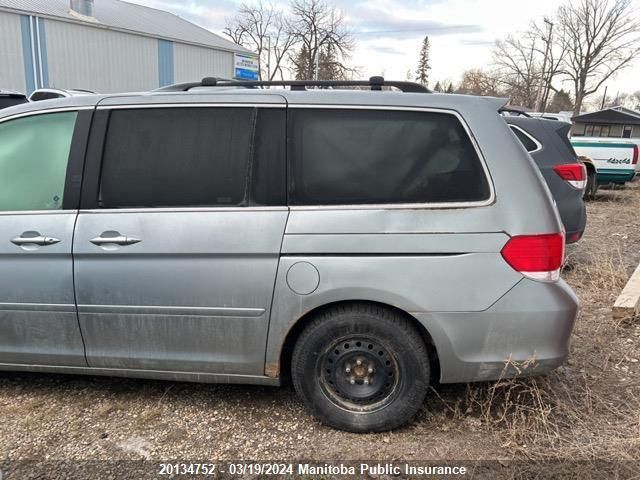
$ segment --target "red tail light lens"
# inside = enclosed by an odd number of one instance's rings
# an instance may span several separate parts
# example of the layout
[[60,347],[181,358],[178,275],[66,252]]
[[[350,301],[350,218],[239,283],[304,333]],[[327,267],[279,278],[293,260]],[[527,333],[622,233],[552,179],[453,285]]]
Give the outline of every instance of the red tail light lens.
[[632,164],[635,165],[638,163],[639,152],[639,148],[637,144],[635,146],[634,144],[633,153]]
[[503,248],[501,253],[506,262],[517,271],[532,279],[546,281],[557,281],[564,258],[565,237],[562,233],[557,234],[525,235],[512,237]]
[[556,165],[553,169],[561,178],[577,189],[585,189],[587,182],[586,167],[581,163],[573,163],[571,164],[566,164]]

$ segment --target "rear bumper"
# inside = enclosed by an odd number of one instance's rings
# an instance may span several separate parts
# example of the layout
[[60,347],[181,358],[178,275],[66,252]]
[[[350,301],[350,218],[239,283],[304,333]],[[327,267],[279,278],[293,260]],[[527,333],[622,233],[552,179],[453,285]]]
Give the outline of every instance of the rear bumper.
[[619,183],[624,183],[630,181],[634,178],[636,173],[635,169],[597,169],[597,180],[598,184]]
[[433,339],[440,363],[441,383],[448,383],[485,381],[511,377],[540,374],[550,371],[563,363],[568,355],[570,337],[578,310],[578,299],[569,286],[562,280],[556,283],[544,283],[523,279],[491,307],[482,312],[416,313],[412,314],[425,326]]
[[[565,238],[567,244],[574,243],[581,239],[586,227],[587,216],[585,203],[581,199],[574,207],[572,213],[567,212],[563,215],[561,214],[566,231]],[[571,214],[571,220],[568,218]]]

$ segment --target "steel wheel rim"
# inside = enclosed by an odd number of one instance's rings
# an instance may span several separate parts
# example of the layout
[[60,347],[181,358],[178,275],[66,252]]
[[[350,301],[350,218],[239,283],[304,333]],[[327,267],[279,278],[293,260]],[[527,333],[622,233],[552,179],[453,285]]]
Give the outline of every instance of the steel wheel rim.
[[379,410],[385,407],[395,399],[398,393],[401,376],[396,359],[388,347],[379,341],[363,335],[353,335],[336,341],[320,355],[317,362],[320,385],[325,395],[335,404],[339,407],[349,411],[368,412]]

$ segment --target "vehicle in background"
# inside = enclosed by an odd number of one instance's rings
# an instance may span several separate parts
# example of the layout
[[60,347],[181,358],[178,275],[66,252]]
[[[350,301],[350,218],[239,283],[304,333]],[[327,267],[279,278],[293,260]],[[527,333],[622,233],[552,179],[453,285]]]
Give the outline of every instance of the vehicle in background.
[[88,90],[76,89],[65,89],[47,88],[43,88],[34,91],[29,97],[29,101],[34,102],[34,101],[49,100],[59,98],[65,98],[73,96],[85,95],[94,94],[94,92]]
[[[588,183],[589,167],[578,160],[576,153],[569,142],[568,134],[572,124],[560,121],[529,117],[525,114],[515,115],[507,113],[504,117],[509,126],[536,163],[552,194],[565,227],[567,243],[574,243],[582,237],[586,224],[586,210],[583,197]],[[592,171],[592,177],[596,172]]]
[[597,192],[599,186],[597,180],[597,176],[595,164],[592,158],[582,155],[578,155],[578,161],[584,164],[587,171],[587,184],[585,189],[583,198],[586,200],[593,200]]
[[565,122],[570,123],[573,115],[573,113],[569,111],[562,111],[557,113],[543,112],[527,112],[528,115],[532,117],[548,119],[549,120],[556,120]]
[[0,90],[0,109],[2,109],[21,104],[29,102],[27,98],[24,94],[14,91]]
[[[566,361],[579,299],[560,277],[565,245],[564,231],[550,192],[531,158],[496,112],[504,99],[431,93],[422,85],[374,77],[366,81],[234,82],[208,78],[139,94],[81,96],[27,104],[0,115],[0,249],[5,268],[0,269],[0,369],[197,381],[278,385],[288,377],[312,414],[328,425],[358,433],[394,429],[410,421],[421,408],[432,378],[448,384],[545,373]],[[555,175],[578,174],[571,166]],[[290,90],[257,88],[288,85]],[[349,90],[345,87],[368,87],[371,91]]]
[[571,143],[578,154],[592,159],[596,169],[596,180],[598,185],[612,184],[623,184],[634,179],[638,165],[639,149],[638,145],[632,141],[620,139],[610,139],[582,137],[572,137]]

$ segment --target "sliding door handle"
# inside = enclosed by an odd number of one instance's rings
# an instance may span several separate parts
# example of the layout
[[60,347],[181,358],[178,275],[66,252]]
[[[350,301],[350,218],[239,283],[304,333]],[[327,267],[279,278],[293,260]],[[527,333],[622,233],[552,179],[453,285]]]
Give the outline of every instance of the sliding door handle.
[[28,245],[36,245],[43,246],[52,245],[60,242],[60,239],[53,237],[45,236],[41,235],[37,232],[24,232],[22,235],[12,238],[11,241],[14,244],[19,246]]
[[112,244],[124,246],[135,244],[141,242],[141,239],[133,236],[129,236],[123,235],[117,232],[112,232],[103,232],[101,235],[90,240],[90,242],[94,244],[99,246]]

